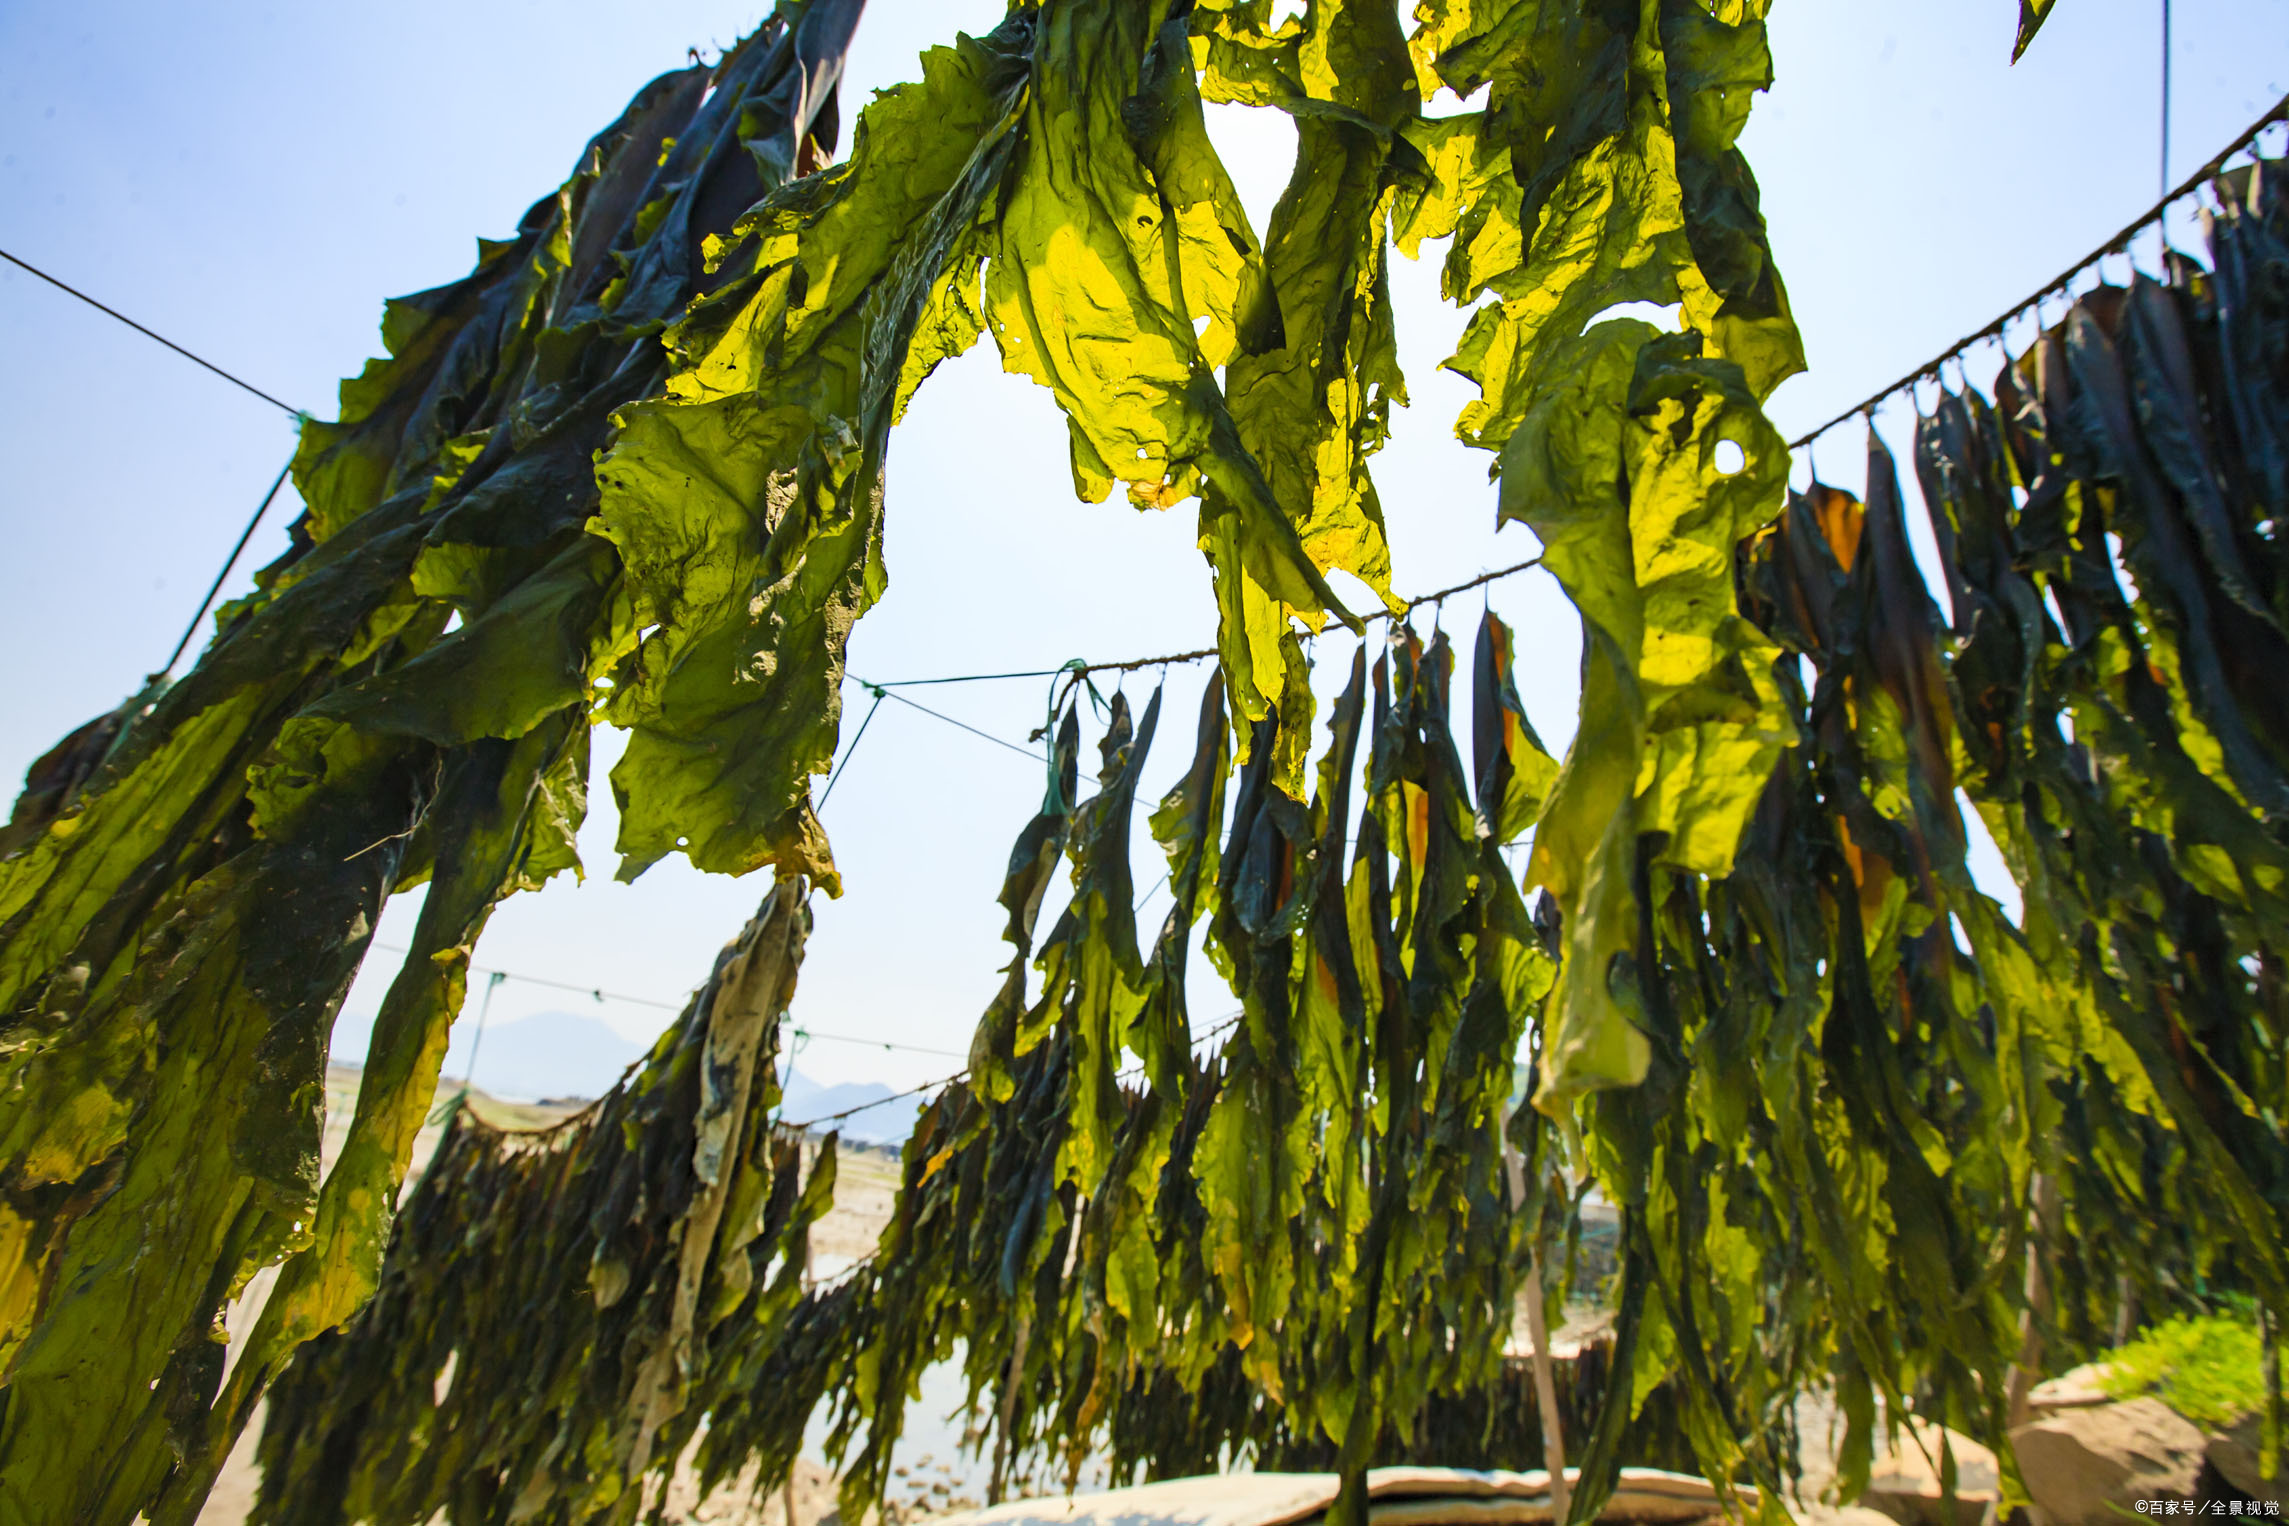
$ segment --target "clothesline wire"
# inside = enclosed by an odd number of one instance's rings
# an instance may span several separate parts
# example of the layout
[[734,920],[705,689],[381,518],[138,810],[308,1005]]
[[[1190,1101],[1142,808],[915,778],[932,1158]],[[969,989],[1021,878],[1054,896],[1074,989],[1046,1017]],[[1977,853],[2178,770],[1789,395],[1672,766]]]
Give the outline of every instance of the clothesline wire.
[[[971,1068],[966,1066],[962,1070],[938,1080],[923,1083],[899,1092],[800,1122],[782,1123],[780,1127],[807,1133],[823,1124],[841,1121],[870,1110],[959,1083],[971,1075]],[[1214,1027],[1192,1038],[1191,1043],[1195,1046],[1209,1041],[1236,1026],[1245,1014],[1235,1012]],[[1142,1073],[1137,1070],[1127,1070],[1116,1079],[1126,1079]]]
[[871,689],[874,698],[858,730],[833,770],[814,810],[822,813],[842,773],[855,753],[882,702],[889,696],[880,688]]
[[[611,1000],[662,1011],[680,1013],[685,1004],[587,986],[523,972],[471,964],[470,972],[589,996],[599,1001]],[[962,1052],[814,1030],[804,1027],[794,1027],[789,1030],[804,1038],[845,1043],[864,1047],[903,1051],[940,1057],[965,1058]],[[402,956],[408,953],[408,949],[376,943],[373,947],[380,952]]]
[[2224,168],[2225,162],[2252,146],[2265,130],[2289,117],[2289,95],[2285,95],[2231,143],[2100,246],[2026,299],[1890,384],[1789,443],[1792,452],[1803,448],[1853,418],[1869,414],[1896,394],[1910,389],[1919,381],[1938,376],[1942,367],[1987,338],[2000,338],[2008,325],[2050,296],[2064,292],[2075,278],[2110,255],[2124,252],[2139,234],[2160,223],[2174,204],[2195,193]]
[[891,681],[875,686],[886,689],[1001,680],[1027,679],[1056,676],[1062,669],[1049,669],[925,678]]
[[0,257],[71,296],[120,322],[245,391],[294,417],[305,417],[304,412],[284,402],[225,369],[151,329],[5,249],[0,249]]
[[[897,686],[893,684],[877,684],[846,672],[847,679],[881,698],[894,699],[927,715],[1038,762],[1045,760],[1044,755],[932,709],[893,691]],[[964,680],[922,680],[909,682],[948,682]],[[997,677],[1006,675],[981,675],[981,677]]]
[[[5,249],[0,249],[0,257],[47,283],[129,327],[258,398],[300,420],[309,416],[297,409]],[[197,632],[199,626],[290,473],[292,454],[246,525],[168,659],[148,680],[154,682],[170,673]]]
[[164,665],[151,677],[155,680],[170,674],[187,648],[223,586],[290,474],[294,458],[291,453],[243,529],[238,539],[220,568]]
[[[1076,662],[1056,669],[956,675],[875,683],[850,675],[852,681],[871,691],[923,685],[935,685],[1131,671],[1212,659],[1220,654],[1214,646],[1162,655],[1103,662]],[[1405,617],[1425,604],[1437,604],[1451,597],[1540,566],[1543,558],[1538,555],[1510,565],[1481,573],[1468,580],[1405,600],[1403,610],[1378,609],[1362,618],[1365,624]],[[957,725],[964,724],[915,704],[917,708]],[[1001,745],[1039,756],[1004,740],[988,736]],[[894,693],[889,696],[913,706],[914,702]]]

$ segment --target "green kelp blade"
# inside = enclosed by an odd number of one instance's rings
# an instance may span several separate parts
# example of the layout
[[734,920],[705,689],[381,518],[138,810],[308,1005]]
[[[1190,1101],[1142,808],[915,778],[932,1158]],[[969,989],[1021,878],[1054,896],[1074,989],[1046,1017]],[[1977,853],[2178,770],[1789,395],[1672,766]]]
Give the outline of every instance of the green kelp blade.
[[1558,774],[1558,764],[1546,751],[1519,698],[1514,671],[1514,630],[1489,610],[1483,616],[1474,651],[1473,686],[1473,760],[1475,789],[1483,830],[1497,845],[1513,842],[1538,819]]
[[162,1523],[193,1520],[263,1389],[299,1345],[344,1322],[377,1287],[398,1191],[434,1097],[452,1022],[462,1007],[471,950],[498,900],[562,857],[563,845],[579,822],[551,820],[545,783],[558,756],[575,754],[584,771],[588,735],[585,716],[575,710],[513,742],[482,742],[451,757],[430,828],[443,846],[403,966],[385,996],[361,1071],[358,1102],[338,1158],[317,1199],[311,1243],[288,1257],[253,1329],[240,1338],[230,1381],[209,1410],[153,1518]]
[[2014,64],[2022,57],[2055,6],[2055,0],[2019,0],[2019,17],[2011,59]]
[[[1252,448],[1251,427],[1231,406],[1216,371],[1244,343],[1267,344],[1262,322],[1244,311],[1264,282],[1256,241],[1206,133],[1184,37],[1152,27],[1148,12],[1113,0],[1077,0],[1042,10],[1022,125],[1023,148],[998,205],[984,307],[1006,368],[1049,387],[1068,421],[1075,492],[1094,503],[1120,484],[1137,507],[1163,509],[1200,497],[1199,543],[1216,572],[1221,660],[1241,744],[1288,687],[1282,639],[1291,614],[1317,630],[1331,614],[1357,628],[1304,544],[1299,502],[1291,513]],[[1379,537],[1335,536],[1326,544],[1371,577]]]
[[946,272],[977,259],[972,225],[990,206],[1018,141],[1009,118],[1022,93],[1027,18],[1015,16],[994,34],[924,54],[924,80],[885,92],[863,111],[852,158],[827,173],[787,185],[746,214],[720,264],[726,279],[669,334],[676,365],[663,395],[621,412],[616,443],[598,464],[599,528],[621,551],[643,636],[623,668],[608,716],[634,732],[613,781],[622,808],[620,877],[632,879],[667,853],[682,851],[699,867],[738,874],[775,859],[812,776],[830,767],[839,718],[843,652],[853,625],[887,588],[881,520],[888,429],[918,377],[909,361],[956,353],[976,337]]

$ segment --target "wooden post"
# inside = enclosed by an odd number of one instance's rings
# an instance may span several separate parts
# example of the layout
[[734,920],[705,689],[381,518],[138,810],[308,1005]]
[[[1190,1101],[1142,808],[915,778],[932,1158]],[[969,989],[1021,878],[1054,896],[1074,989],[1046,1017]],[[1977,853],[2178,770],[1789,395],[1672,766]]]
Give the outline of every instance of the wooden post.
[[2059,1186],[2052,1175],[2038,1171],[2031,1176],[2031,1215],[2024,1287],[2026,1307],[2021,1316],[2019,1351],[2007,1379],[2007,1427],[2014,1429],[2027,1422],[2030,1412],[2028,1397],[2039,1376],[2042,1354],[2041,1326],[2051,1318],[2053,1301],[2044,1258],[2044,1248],[2060,1209]]
[[[1555,1522],[1563,1526],[1570,1516],[1570,1489],[1566,1475],[1562,1422],[1557,1400],[1545,1309],[1545,1289],[1538,1240],[1530,1252],[1527,1274],[1528,1325],[1531,1342],[1531,1362],[1547,1472]],[[1526,1197],[1523,1157],[1507,1145],[1504,1153],[1514,1211],[1523,1207]]]
[[[790,1461],[789,1470],[783,1489],[783,1526],[798,1526],[796,1472],[800,1459],[799,1455]],[[806,1296],[811,1286],[812,1252],[808,1227],[803,1234],[800,1252],[801,1256],[800,1285]],[[803,1170],[805,1146],[803,1142],[797,1141],[796,1174],[799,1182]]]
[[1011,1456],[1011,1432],[1019,1389],[1022,1384],[1030,1332],[1032,1304],[1028,1296],[1020,1304],[1017,1315],[1012,1355],[1000,1403],[988,1503],[992,1506],[1001,1502],[1005,1486],[1005,1467]]

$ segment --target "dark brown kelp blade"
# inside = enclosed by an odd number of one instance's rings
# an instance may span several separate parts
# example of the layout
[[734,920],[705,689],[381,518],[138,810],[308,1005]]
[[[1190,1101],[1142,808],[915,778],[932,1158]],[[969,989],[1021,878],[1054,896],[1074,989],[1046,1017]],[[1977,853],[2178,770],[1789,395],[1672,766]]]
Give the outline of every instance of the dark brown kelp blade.
[[801,1138],[776,1128],[780,1037],[810,922],[807,884],[781,879],[646,1060],[586,1111],[546,1132],[521,1134],[489,1126],[459,1099],[437,1153],[400,1215],[375,1296],[347,1326],[309,1343],[273,1390],[255,1520],[308,1526],[357,1520],[420,1522],[443,1510],[455,1522],[633,1522],[731,1380],[779,1345],[803,1291],[808,1229],[831,1199],[836,1153],[830,1136],[803,1178]]

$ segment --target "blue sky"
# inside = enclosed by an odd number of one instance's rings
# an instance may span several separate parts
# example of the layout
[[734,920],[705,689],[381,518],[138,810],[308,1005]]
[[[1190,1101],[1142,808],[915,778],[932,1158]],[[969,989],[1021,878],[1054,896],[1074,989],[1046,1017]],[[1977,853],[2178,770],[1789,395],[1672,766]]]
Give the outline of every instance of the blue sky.
[[[640,6],[408,0],[384,7],[0,3],[0,243],[302,408],[330,414],[336,382],[374,352],[381,299],[457,278],[481,235],[502,236],[644,80],[752,26],[760,5],[663,0]],[[2152,202],[2158,185],[2159,0],[2064,0],[2026,61],[2010,69],[2011,0],[1781,0],[1771,20],[1778,78],[1745,139],[1813,364],[1771,408],[1792,435],[1854,402],[2033,291]],[[22,274],[0,266],[0,639],[11,654],[0,721],[0,773],[11,783],[62,732],[124,696],[167,652],[248,511],[292,447],[290,425],[274,411]],[[1001,371],[989,343],[942,371],[921,393],[891,452],[887,544],[892,589],[853,640],[852,671],[879,680],[1192,649],[1211,639],[1214,613],[1190,518],[1072,501],[1061,424],[1047,393]],[[959,1052],[1004,960],[992,899],[1011,838],[1035,803],[1039,773],[1015,755],[892,704],[879,715],[825,813],[851,891],[821,908],[797,1009],[817,1029]],[[584,842],[591,878],[513,901],[496,919],[478,961],[672,1001],[695,981],[765,888],[662,864],[632,888],[612,884],[608,790]],[[1532,554],[1525,531],[1495,532],[1485,459],[1450,438],[1469,386],[1438,368],[1463,320],[1435,295],[1436,252],[1397,268],[1403,355],[1414,400],[1377,465],[1402,591],[1437,587]],[[2289,89],[2289,0],[2176,0],[2175,178]],[[1523,631],[1522,688],[1546,740],[1570,735],[1577,647],[1572,615],[1545,579],[1505,582],[1492,602]],[[913,74],[918,49],[999,16],[993,3],[875,3],[860,32],[845,102]],[[1212,126],[1260,227],[1287,173],[1293,133],[1276,114],[1223,109]],[[1013,740],[1039,722],[1043,685],[1025,682],[937,689],[924,701]],[[952,1061],[819,1041],[802,1060],[821,1079],[927,1080]],[[636,1037],[658,1029],[658,1011],[510,982],[494,1001],[496,1020],[574,1004]],[[1179,770],[1201,674],[1171,674],[1154,793]],[[1845,429],[1820,451],[1830,478],[1857,485],[1860,442]],[[294,505],[281,503],[244,566],[276,553]],[[1448,610],[1449,628],[1467,642],[1480,600]],[[1331,677],[1349,660],[1347,639],[1320,643]],[[1203,985],[1196,1021],[1230,1005]],[[394,942],[409,906],[394,906],[381,937]],[[379,989],[369,978],[349,1006],[370,1011]],[[600,732],[598,781],[617,748]]]

